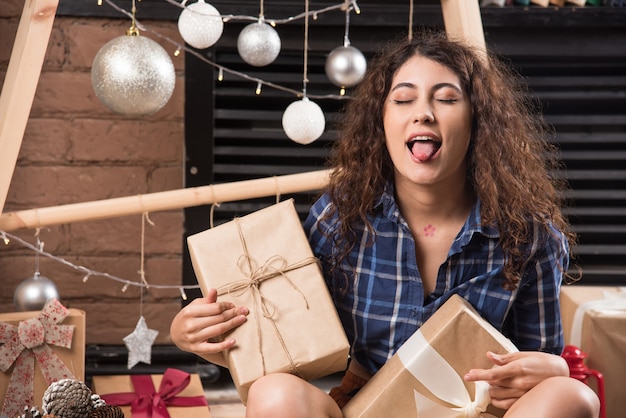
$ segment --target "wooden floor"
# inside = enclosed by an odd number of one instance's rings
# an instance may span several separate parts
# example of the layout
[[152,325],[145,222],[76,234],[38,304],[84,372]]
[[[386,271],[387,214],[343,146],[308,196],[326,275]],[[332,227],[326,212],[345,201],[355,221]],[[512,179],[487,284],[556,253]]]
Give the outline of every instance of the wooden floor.
[[205,388],[205,393],[210,410],[211,418],[245,418],[245,407],[241,402],[236,390],[231,382],[219,382],[206,387]]
[[[211,418],[245,418],[245,407],[241,402],[236,390],[229,378],[223,378],[218,382],[205,386],[205,393],[210,409]],[[338,385],[340,380],[340,375],[333,375],[312,382],[325,391],[329,391],[331,387]]]

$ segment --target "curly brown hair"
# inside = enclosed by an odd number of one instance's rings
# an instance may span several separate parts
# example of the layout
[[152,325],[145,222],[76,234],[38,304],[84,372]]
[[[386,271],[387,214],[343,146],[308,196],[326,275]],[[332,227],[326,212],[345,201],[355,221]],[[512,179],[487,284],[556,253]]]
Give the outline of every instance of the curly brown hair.
[[334,169],[326,190],[333,202],[333,209],[326,214],[330,218],[335,210],[339,219],[339,232],[332,238],[337,247],[332,264],[337,267],[356,244],[356,224],[372,229],[367,217],[386,185],[394,176],[393,165],[385,144],[383,121],[383,107],[396,71],[411,57],[419,55],[438,62],[453,71],[470,99],[473,112],[472,135],[467,156],[467,179],[481,203],[481,217],[484,225],[496,227],[501,233],[500,243],[506,257],[503,288],[514,289],[519,282],[523,265],[529,255],[527,250],[536,238],[533,225],[538,225],[540,237],[550,233],[550,225],[564,233],[571,247],[575,244],[576,236],[561,211],[563,191],[567,184],[551,174],[561,166],[555,148],[547,139],[552,132],[530,95],[526,83],[520,75],[493,54],[476,49],[459,40],[451,40],[444,32],[425,29],[415,34],[413,39],[392,43],[368,64],[368,71],[344,110],[340,124],[340,137],[335,141],[329,163]]

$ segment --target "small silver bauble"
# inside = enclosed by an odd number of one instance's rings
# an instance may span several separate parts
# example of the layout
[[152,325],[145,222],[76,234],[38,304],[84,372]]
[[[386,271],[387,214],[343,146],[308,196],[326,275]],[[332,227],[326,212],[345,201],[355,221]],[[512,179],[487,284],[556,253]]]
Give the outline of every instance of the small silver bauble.
[[303,99],[291,103],[284,112],[282,119],[282,125],[285,132],[288,137],[295,142],[302,144],[308,144],[314,141],[320,137],[324,131],[325,127],[325,118],[322,110],[317,104],[304,97]]
[[222,34],[224,25],[220,14],[216,8],[202,0],[198,0],[198,2],[191,4],[184,9],[178,19],[178,29],[183,39],[191,46],[198,49],[205,49],[210,47],[218,41]]
[[142,36],[129,34],[115,38],[104,45],[97,53],[92,66],[91,74],[93,87],[98,98],[112,111],[129,116],[143,116],[152,114],[161,109],[170,100],[175,84],[175,72],[173,63],[164,48],[154,41]]
[[238,36],[237,45],[238,52],[242,59],[247,63],[254,66],[265,66],[273,62],[280,52],[281,46],[281,41],[277,32],[269,24],[259,21],[260,22],[250,24],[243,29]]
[[332,83],[340,87],[352,87],[358,84],[363,78],[365,74],[367,66],[366,59],[359,49],[349,46],[341,46],[332,50],[327,58],[325,65],[325,71],[327,76]]
[[19,284],[14,294],[14,303],[18,311],[30,311],[41,310],[49,299],[59,299],[59,294],[56,286],[51,280],[37,272],[33,276],[26,279]]

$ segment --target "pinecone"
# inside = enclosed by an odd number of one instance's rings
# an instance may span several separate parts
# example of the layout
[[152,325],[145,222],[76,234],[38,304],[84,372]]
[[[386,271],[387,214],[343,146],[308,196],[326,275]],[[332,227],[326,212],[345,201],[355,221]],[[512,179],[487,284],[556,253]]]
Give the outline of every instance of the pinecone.
[[118,406],[107,405],[96,408],[89,413],[88,418],[124,418],[125,416],[123,410]]
[[93,409],[91,397],[92,393],[90,389],[81,381],[73,379],[62,379],[51,384],[45,392],[42,401],[42,407],[44,414],[53,415],[57,418],[86,418]]
[[91,396],[91,400],[92,406],[94,409],[102,407],[106,405],[106,402],[97,394],[92,394]]
[[25,408],[24,406],[24,414],[18,416],[17,418],[41,418],[42,416],[37,406],[30,407],[26,406]]

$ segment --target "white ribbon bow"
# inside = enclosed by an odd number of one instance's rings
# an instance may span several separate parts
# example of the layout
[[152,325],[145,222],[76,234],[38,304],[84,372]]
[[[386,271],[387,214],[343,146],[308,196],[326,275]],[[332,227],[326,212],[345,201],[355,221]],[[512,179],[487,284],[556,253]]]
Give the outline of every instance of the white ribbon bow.
[[571,327],[570,344],[580,348],[582,341],[582,328],[584,315],[589,310],[610,311],[626,311],[626,287],[622,287],[616,292],[604,291],[604,299],[595,300],[586,302],[579,305],[575,312]]
[[434,395],[439,399],[455,406],[454,408],[450,408],[434,401],[414,390],[416,407],[419,417],[454,418],[497,418],[493,415],[485,412],[490,402],[489,389],[488,383],[481,381],[475,382],[475,399],[472,400],[461,377],[447,361],[427,342],[422,333],[419,330],[401,346],[397,353],[406,369]]

